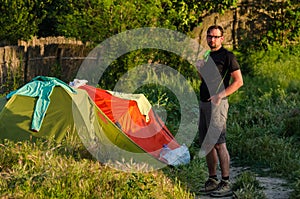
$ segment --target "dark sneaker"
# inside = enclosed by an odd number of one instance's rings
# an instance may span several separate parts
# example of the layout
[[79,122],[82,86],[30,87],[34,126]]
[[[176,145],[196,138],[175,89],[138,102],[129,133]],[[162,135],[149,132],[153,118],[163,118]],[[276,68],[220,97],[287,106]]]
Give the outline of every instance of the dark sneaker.
[[205,184],[204,188],[200,190],[200,192],[205,193],[210,193],[218,188],[219,182],[219,181],[213,178],[209,178],[205,183]]
[[230,184],[229,180],[221,180],[221,181],[218,185],[218,186],[215,191],[213,191],[210,195],[210,196],[215,197],[221,197],[232,196],[233,194],[231,187],[231,182]]

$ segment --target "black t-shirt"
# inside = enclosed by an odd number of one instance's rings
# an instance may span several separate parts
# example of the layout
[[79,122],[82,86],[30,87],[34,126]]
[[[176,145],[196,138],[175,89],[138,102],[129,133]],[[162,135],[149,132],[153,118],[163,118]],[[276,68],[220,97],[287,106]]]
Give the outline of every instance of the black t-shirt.
[[210,56],[205,65],[200,69],[200,73],[202,78],[202,81],[200,87],[200,97],[201,101],[207,101],[210,97],[211,95],[215,95],[229,86],[231,74],[233,72],[236,70],[240,69],[240,67],[238,63],[234,54],[226,49],[222,47],[217,51],[210,52]]

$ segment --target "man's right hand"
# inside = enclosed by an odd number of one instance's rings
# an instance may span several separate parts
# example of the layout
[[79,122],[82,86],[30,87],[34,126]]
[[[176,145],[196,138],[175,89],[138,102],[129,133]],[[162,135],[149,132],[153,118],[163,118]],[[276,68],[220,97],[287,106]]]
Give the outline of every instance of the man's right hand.
[[205,62],[204,60],[199,60],[196,62],[196,66],[198,70],[199,72],[200,70],[203,66],[204,66]]

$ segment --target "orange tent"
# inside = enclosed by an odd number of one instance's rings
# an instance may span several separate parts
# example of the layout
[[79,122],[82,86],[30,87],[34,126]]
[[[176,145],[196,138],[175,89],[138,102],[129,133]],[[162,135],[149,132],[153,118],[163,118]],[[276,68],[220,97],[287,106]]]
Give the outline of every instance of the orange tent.
[[106,90],[101,89],[93,87],[88,85],[85,85],[78,88],[86,90],[90,97],[94,102],[109,119],[114,123],[131,139],[144,150],[155,157],[159,159],[160,152],[165,144],[171,149],[175,149],[181,146],[176,142],[174,137],[167,128],[163,122],[154,112],[150,107],[147,114],[142,114],[138,104],[138,99],[123,98],[112,93]]

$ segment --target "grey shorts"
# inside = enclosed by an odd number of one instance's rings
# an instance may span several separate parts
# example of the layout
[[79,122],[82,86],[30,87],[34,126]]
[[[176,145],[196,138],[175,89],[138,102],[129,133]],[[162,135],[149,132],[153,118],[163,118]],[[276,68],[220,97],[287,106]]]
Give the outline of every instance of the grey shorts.
[[223,99],[219,105],[217,106],[210,102],[201,102],[200,105],[200,111],[199,128],[198,126],[199,134],[199,139],[201,145],[204,141],[207,144],[215,145],[214,144],[226,143],[226,124],[228,112],[229,105],[227,99]]

